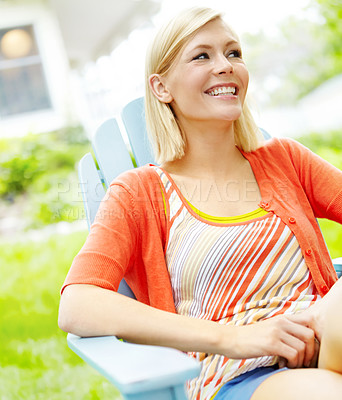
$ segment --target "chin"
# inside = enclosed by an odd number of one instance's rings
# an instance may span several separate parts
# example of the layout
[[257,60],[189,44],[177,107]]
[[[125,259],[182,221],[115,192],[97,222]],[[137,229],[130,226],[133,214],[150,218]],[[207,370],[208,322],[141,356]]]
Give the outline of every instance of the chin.
[[222,119],[226,120],[228,122],[233,122],[239,119],[242,113],[241,110],[240,112],[225,114],[226,115],[222,116]]

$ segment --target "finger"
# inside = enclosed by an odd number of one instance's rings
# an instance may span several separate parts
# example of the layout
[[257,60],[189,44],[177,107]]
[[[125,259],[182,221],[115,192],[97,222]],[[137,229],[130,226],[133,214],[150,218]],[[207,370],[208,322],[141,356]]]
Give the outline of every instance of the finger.
[[313,316],[309,313],[305,312],[297,312],[299,313],[286,315],[286,318],[291,321],[298,324],[308,327],[309,327],[312,329],[314,325],[314,320]]
[[304,311],[295,314],[289,315],[287,315],[287,318],[293,322],[301,324],[306,326],[310,328],[315,332],[315,335],[318,339],[320,343],[321,340],[323,327],[324,323],[321,321],[324,320],[324,316],[320,314],[319,313],[317,317],[317,311],[316,313],[312,311],[317,304],[315,304],[315,305]]
[[[300,340],[305,343],[305,349],[304,354],[303,365],[307,367],[309,366],[315,354],[315,335],[314,331],[310,328],[304,326],[297,322],[292,322],[288,327],[287,332]],[[300,318],[295,319],[298,321]],[[291,322],[291,318],[287,318],[290,320]]]
[[304,363],[305,355],[306,344],[302,341],[296,337],[289,334],[284,333],[282,340],[284,344],[288,347],[287,353],[284,355],[287,360],[287,364],[289,368],[297,368],[302,367]]
[[280,359],[280,366],[285,366],[289,368],[297,368],[298,364],[298,352],[296,349],[289,345],[285,343],[281,343],[278,348],[279,349]]
[[316,338],[315,340],[315,352],[308,367],[311,368],[316,368],[318,364],[318,360],[320,348],[320,343]]
[[305,367],[309,366],[315,354],[315,338],[314,331],[309,328],[304,328],[298,335],[297,337],[305,343],[305,350],[303,364]]
[[309,367],[313,361],[316,352],[315,347],[315,342],[314,337],[313,340],[308,341],[310,342],[306,342],[305,354],[304,361],[304,365],[305,367]]

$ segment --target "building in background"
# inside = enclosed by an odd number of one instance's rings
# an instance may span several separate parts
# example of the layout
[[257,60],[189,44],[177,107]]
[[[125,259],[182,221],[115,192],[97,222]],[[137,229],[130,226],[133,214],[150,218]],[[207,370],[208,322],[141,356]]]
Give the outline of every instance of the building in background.
[[[92,128],[102,116],[101,107],[93,105],[94,99],[100,94],[80,79],[87,63],[96,61],[101,55],[108,54],[134,30],[157,12],[160,6],[158,1],[149,0],[22,0],[0,0],[0,136],[18,136],[33,132],[50,131],[79,121]],[[111,110],[112,116],[116,110]],[[93,125],[90,120],[95,121]]]

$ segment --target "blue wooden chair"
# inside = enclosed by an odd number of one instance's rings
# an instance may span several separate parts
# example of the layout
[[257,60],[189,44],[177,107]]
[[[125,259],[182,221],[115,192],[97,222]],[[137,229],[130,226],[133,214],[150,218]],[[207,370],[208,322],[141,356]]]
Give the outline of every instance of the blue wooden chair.
[[[90,338],[82,338],[68,333],[67,341],[70,348],[117,387],[125,399],[132,400],[186,400],[185,385],[186,381],[197,376],[200,370],[200,364],[182,352],[174,349],[156,346],[138,345],[121,341],[113,336]],[[134,168],[131,156],[121,134],[118,123],[115,119],[110,119],[102,124],[96,133],[92,143],[99,170],[97,169],[91,153],[87,153],[79,162],[79,177],[87,220],[89,229],[93,221],[100,203],[105,194],[105,189],[113,179],[125,170]],[[147,137],[144,120],[143,107],[143,99],[138,99],[127,105],[122,114],[122,119],[129,137],[130,144],[137,167],[154,161]],[[123,279],[119,287],[119,293],[135,298],[133,293]]]
[[[138,345],[120,341],[114,336],[106,337],[84,338],[69,334],[67,340],[70,348],[117,387],[125,399],[134,400],[186,400],[185,382],[197,376],[200,370],[199,363],[178,350],[154,346]],[[119,126],[115,119],[110,119],[102,124],[93,138],[93,147],[99,170],[97,169],[91,153],[86,154],[79,163],[79,176],[88,225],[89,229],[94,219],[99,205],[105,194],[105,189],[115,177],[126,170],[134,168],[131,156],[121,134]],[[131,102],[123,109],[122,120],[129,138],[129,142],[136,165],[140,166],[154,162],[145,127],[143,99],[140,98]],[[120,283],[119,292],[130,297],[136,298],[124,280]],[[335,260],[335,267],[340,277],[342,273],[342,258]],[[265,136],[270,137],[267,133],[263,132]]]

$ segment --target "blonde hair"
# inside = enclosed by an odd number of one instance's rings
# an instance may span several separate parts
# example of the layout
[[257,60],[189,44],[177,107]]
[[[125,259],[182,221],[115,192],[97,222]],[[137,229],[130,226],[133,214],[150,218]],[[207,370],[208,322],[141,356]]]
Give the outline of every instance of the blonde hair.
[[[222,19],[222,14],[209,8],[203,8],[195,7],[184,11],[174,18],[158,32],[147,53],[146,59],[145,76],[145,114],[148,133],[153,146],[155,156],[157,163],[162,163],[175,160],[183,157],[185,150],[185,137],[175,115],[170,105],[159,101],[152,92],[149,86],[149,77],[153,74],[166,75],[171,67],[175,59],[184,46],[197,32],[201,28],[206,24],[218,18]],[[255,150],[260,145],[260,132],[255,123],[247,104],[245,103],[241,115],[234,123],[235,144],[244,151],[249,152]]]

